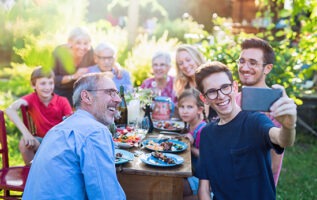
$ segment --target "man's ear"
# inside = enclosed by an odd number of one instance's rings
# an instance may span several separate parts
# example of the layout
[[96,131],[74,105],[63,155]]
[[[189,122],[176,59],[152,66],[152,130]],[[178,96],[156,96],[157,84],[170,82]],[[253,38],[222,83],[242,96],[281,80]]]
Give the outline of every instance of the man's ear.
[[206,98],[203,94],[200,94],[199,97],[204,103],[205,104],[209,105],[209,104]]
[[85,102],[87,104],[92,104],[93,98],[92,96],[88,91],[84,90],[81,92],[81,98],[82,102]]
[[273,64],[266,64],[264,67],[263,73],[266,75],[269,74],[273,67]]
[[205,103],[206,101],[206,99],[204,95],[202,94],[199,95],[199,96],[201,100]]

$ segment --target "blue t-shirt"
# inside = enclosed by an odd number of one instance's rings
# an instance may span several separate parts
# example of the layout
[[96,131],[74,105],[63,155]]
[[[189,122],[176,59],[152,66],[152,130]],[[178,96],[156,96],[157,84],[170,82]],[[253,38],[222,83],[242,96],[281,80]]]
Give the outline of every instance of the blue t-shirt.
[[[129,72],[127,70],[123,69],[121,69],[122,77],[119,79],[116,75],[114,69],[112,69],[112,71],[113,75],[114,75],[112,80],[113,80],[115,84],[117,89],[120,90],[120,88],[121,84],[124,88],[125,92],[131,92],[133,88]],[[101,72],[100,68],[96,65],[88,67],[88,73]]]
[[274,148],[277,153],[282,153],[284,149],[271,143],[269,136],[269,131],[274,125],[270,119],[262,113],[241,111],[233,120],[226,124],[218,126],[218,122],[213,122],[207,125],[201,132],[200,153],[198,166],[199,170],[197,170],[199,179],[209,180],[213,192],[217,200],[244,199],[255,199],[260,200],[275,199],[276,194],[271,167],[270,153],[270,149]]
[[108,199],[125,200],[126,196],[117,179],[115,166],[114,145],[111,134],[106,126],[96,121],[91,114],[83,110],[77,110],[75,113],[51,129],[44,138],[34,158],[28,177],[23,195],[23,199],[27,200],[42,199],[74,199],[78,200],[97,199]]

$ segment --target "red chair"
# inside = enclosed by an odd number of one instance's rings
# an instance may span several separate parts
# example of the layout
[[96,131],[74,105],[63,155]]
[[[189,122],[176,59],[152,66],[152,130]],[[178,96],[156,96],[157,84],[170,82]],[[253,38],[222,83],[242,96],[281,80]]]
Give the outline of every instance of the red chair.
[[21,113],[23,122],[24,124],[31,133],[31,134],[36,135],[36,130],[35,125],[28,111],[28,107],[24,105],[21,105],[20,110],[21,108]]
[[[8,154],[7,137],[6,129],[5,125],[4,112],[0,110],[0,146],[1,144],[0,150],[0,154],[2,162],[2,166],[0,169],[0,190],[2,190],[4,194],[0,196],[0,199],[20,199],[24,190],[25,185],[29,171],[30,167],[26,166],[19,166],[9,167],[9,158]],[[17,191],[17,194],[10,194],[10,191]],[[20,192],[21,194],[18,193]]]

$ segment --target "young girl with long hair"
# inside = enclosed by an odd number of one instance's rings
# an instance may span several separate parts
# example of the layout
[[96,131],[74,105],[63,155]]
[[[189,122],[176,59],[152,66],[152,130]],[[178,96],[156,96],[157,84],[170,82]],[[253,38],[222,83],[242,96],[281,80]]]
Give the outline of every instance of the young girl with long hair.
[[[200,92],[194,88],[190,88],[183,91],[179,97],[178,102],[178,110],[180,118],[187,124],[187,128],[188,132],[185,136],[189,139],[191,144],[192,162],[193,171],[195,176],[195,171],[199,155],[199,151],[200,135],[201,131],[206,124],[205,119],[204,106],[204,102],[200,98]],[[198,189],[198,178],[194,176],[187,178],[188,182],[185,182],[185,190],[184,195],[187,196],[192,194],[196,196]]]

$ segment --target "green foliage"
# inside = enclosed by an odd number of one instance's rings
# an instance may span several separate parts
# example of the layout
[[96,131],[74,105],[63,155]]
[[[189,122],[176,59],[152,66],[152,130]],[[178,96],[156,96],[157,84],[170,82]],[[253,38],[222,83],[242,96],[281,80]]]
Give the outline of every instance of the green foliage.
[[26,35],[24,39],[24,43],[25,43],[24,47],[22,48],[13,47],[15,53],[20,56],[20,57],[26,65],[31,66],[42,66],[47,69],[52,67],[53,65],[53,59],[52,55],[53,49],[54,49],[56,44],[54,40],[52,40],[52,37],[48,37],[48,33],[43,35],[36,36],[32,35]]
[[199,24],[195,21],[194,21],[192,17],[188,16],[188,18],[182,19],[169,20],[167,19],[160,23],[158,23],[156,28],[153,34],[155,36],[158,38],[162,36],[167,30],[168,32],[168,37],[171,38],[176,38],[182,42],[185,43],[196,43],[200,41],[209,34],[204,30],[204,29],[203,25]]
[[5,68],[0,71],[0,77],[2,77],[0,91],[1,91],[7,94],[3,96],[5,97],[9,94],[12,94],[14,98],[15,97],[20,97],[28,93],[32,92],[33,89],[31,88],[30,77],[31,73],[33,69],[32,68],[25,65],[19,64],[14,64],[12,68]]
[[117,48],[117,61],[120,63],[124,63],[127,57],[128,49],[128,34],[126,30],[127,29],[121,29],[119,26],[113,27],[109,22],[102,20],[95,22],[87,25],[89,29],[92,36],[92,40],[93,46],[97,46],[99,42],[103,42],[110,43],[115,47]]
[[166,32],[162,37],[157,39],[153,37],[149,40],[147,35],[140,35],[137,39],[136,45],[134,46],[129,54],[125,64],[126,67],[131,74],[134,79],[134,86],[140,86],[144,79],[152,76],[151,74],[152,70],[151,65],[151,61],[153,54],[157,51],[162,51],[171,52],[175,49],[178,44],[178,40],[174,38],[175,39],[168,39]]
[[[256,36],[268,40],[272,46],[276,54],[276,60],[273,69],[267,78],[267,85],[280,84],[286,88],[287,93],[295,100],[298,105],[302,103],[298,98],[302,90],[301,85],[307,78],[311,77],[312,73],[316,70],[316,52],[317,32],[307,35],[310,37],[300,37],[298,45],[293,45],[292,43],[298,36],[290,27],[286,27],[283,29],[276,31],[273,26],[265,31],[257,34],[246,34],[242,32],[236,35],[232,34],[231,26],[227,26],[230,24],[230,20],[218,17],[213,17],[214,30],[213,35],[206,39],[201,44],[201,50],[207,59],[220,61],[228,65],[234,73],[234,79],[239,80],[237,72],[235,60],[239,58],[240,47],[241,41],[246,38]],[[306,70],[302,70],[301,67],[304,63],[312,67]]]
[[[14,127],[8,127],[6,128],[11,132],[8,132],[8,137],[7,137],[9,153],[9,165],[12,166],[23,166],[24,164],[24,162],[18,148],[18,146],[21,136],[21,134],[17,132],[12,132],[9,130],[18,130]],[[14,126],[13,123],[9,123],[11,124]]]
[[[300,84],[304,83],[307,79],[312,78],[313,74],[317,72],[317,55],[316,51],[317,47],[317,29],[316,25],[317,21],[317,1],[297,0],[299,1],[292,1],[292,9],[284,9],[280,11],[271,13],[272,17],[279,19],[283,17],[287,19],[285,27],[276,31],[275,29],[269,30],[264,34],[272,41],[270,41],[275,49],[277,54],[277,62],[278,68],[274,68],[270,78],[274,75],[282,75],[278,76],[279,80],[274,80],[280,82],[284,85],[291,96],[299,96],[303,91]],[[275,7],[283,7],[285,0],[275,0]],[[262,1],[264,2],[263,6],[267,8],[271,6],[270,1]],[[313,91],[306,90],[307,94]],[[309,67],[305,69],[302,69],[303,66]]]
[[[143,1],[138,1],[138,6],[141,14],[143,15],[140,15],[141,20],[139,21],[145,21],[147,17],[167,18],[168,14],[166,10],[160,3],[161,2],[150,0],[141,0]],[[119,17],[125,15],[127,15],[127,10],[130,8],[128,8],[132,2],[128,0],[113,0],[107,7],[108,10],[116,16]]]
[[145,107],[145,105],[153,103],[152,102],[152,98],[154,97],[153,95],[153,91],[151,89],[147,89],[137,88],[135,91],[131,92],[125,94],[125,98],[127,105],[133,99],[139,99],[141,107]]
[[25,0],[21,0],[15,2],[12,8],[6,9],[0,5],[0,39],[0,55],[4,52],[10,52],[10,54],[3,58],[6,59],[4,64],[8,64],[10,61],[17,62],[21,62],[19,55],[15,54],[12,47],[16,47],[16,50],[25,47],[25,37],[30,37],[34,36],[33,40],[44,32],[45,34],[54,32],[60,28],[62,32],[63,27],[74,26],[82,23],[85,15],[85,9],[88,4],[88,0],[80,0],[76,1],[72,0],[58,0],[54,1],[42,0],[33,1]]

